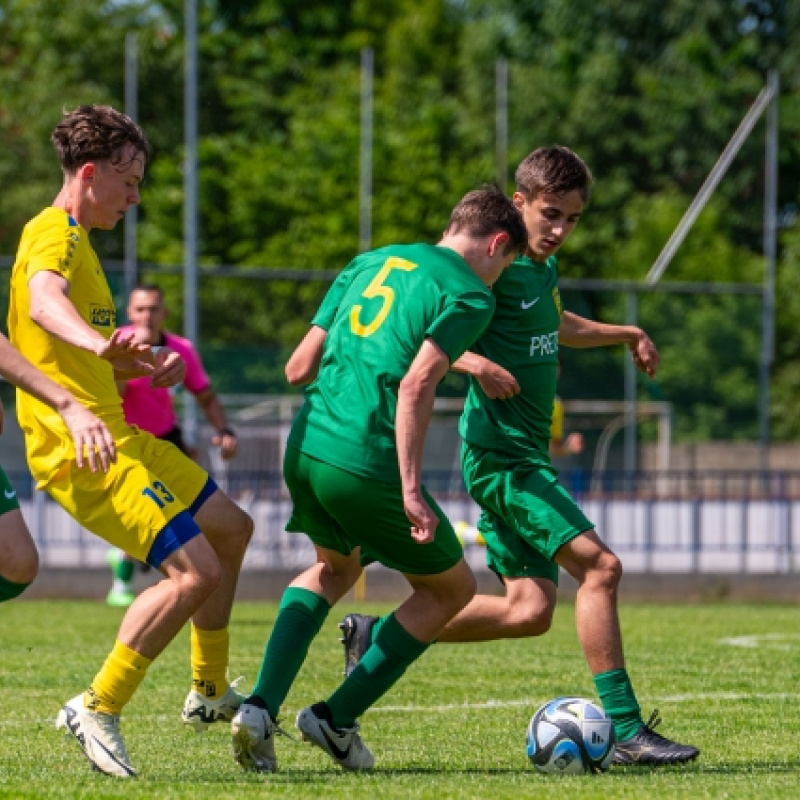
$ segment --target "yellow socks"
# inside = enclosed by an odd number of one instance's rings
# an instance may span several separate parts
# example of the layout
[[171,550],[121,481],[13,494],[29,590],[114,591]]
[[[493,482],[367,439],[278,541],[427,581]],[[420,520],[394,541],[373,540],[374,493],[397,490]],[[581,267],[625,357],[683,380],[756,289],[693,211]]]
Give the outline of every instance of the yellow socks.
[[229,649],[229,634],[227,628],[211,631],[198,629],[192,623],[191,630],[191,657],[192,681],[194,690],[206,698],[217,699],[227,690],[227,672]]
[[143,679],[152,661],[137,653],[118,640],[84,696],[84,704],[87,709],[98,712],[118,715],[129,701]]

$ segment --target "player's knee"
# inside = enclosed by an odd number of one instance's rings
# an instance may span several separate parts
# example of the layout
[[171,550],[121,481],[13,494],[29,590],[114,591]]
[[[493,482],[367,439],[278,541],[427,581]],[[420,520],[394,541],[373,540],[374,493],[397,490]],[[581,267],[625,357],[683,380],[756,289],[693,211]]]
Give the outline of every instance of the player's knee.
[[592,572],[594,582],[611,591],[616,591],[621,580],[623,571],[622,565],[618,557],[614,554],[610,552],[603,552]]
[[451,596],[453,612],[454,615],[462,610],[474,597],[477,591],[477,581],[471,570],[466,570],[464,575],[461,576]]
[[23,584],[26,586],[33,582],[37,575],[39,570],[39,558],[38,553],[35,547],[31,546],[30,548],[21,548],[15,552],[13,558],[8,559],[3,565],[3,569],[0,576],[15,584]]
[[237,507],[237,513],[231,517],[228,540],[231,544],[242,552],[245,551],[252,537],[254,530],[254,523],[250,515]]
[[215,558],[207,558],[193,570],[182,574],[177,578],[178,589],[181,594],[196,601],[201,602],[214,593],[221,583],[223,578],[223,572],[220,562]]
[[554,613],[554,604],[528,604],[514,607],[511,614],[511,622],[519,631],[521,635],[530,637],[543,635],[549,631],[551,627]]

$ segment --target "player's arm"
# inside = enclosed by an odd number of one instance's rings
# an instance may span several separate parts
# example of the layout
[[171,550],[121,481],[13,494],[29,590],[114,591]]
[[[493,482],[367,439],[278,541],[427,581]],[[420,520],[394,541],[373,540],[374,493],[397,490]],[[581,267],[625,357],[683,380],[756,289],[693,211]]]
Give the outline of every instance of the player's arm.
[[0,334],[0,375],[14,385],[57,411],[63,419],[73,438],[76,449],[76,461],[79,467],[83,466],[85,452],[91,471],[97,471],[97,455],[103,471],[107,471],[111,462],[116,461],[116,451],[112,436],[105,424],[77,401],[73,395],[37,369]]
[[509,399],[520,392],[520,387],[516,379],[509,371],[492,361],[471,351],[467,351],[451,365],[452,371],[471,375],[477,380],[484,393],[491,399]]
[[405,511],[412,524],[411,535],[419,543],[426,543],[434,540],[438,519],[426,501],[421,490],[422,460],[423,446],[433,409],[436,388],[450,367],[449,356],[429,337],[423,344],[408,372],[400,383],[396,413],[396,440]]
[[660,356],[653,342],[642,329],[635,326],[612,325],[593,321],[565,311],[562,316],[559,328],[559,343],[574,348],[586,348],[626,344],[638,369],[651,377],[655,376],[656,369],[660,361]]
[[229,460],[235,456],[237,448],[237,439],[235,431],[230,427],[223,407],[218,396],[211,386],[195,394],[195,396],[209,423],[218,432],[212,439],[212,443],[220,447],[221,454],[224,460]]
[[30,298],[29,314],[31,319],[48,333],[67,343],[93,353],[102,359],[110,362],[114,370],[115,380],[128,380],[134,377],[150,376],[154,387],[168,387],[181,382],[185,373],[185,366],[180,356],[168,348],[152,348],[146,344],[133,342],[133,332],[124,336],[120,330],[115,330],[110,339],[106,339],[85,322],[69,298],[69,281],[53,271],[42,270],[34,274],[28,282]]
[[322,357],[324,341],[328,330],[313,324],[307,334],[292,354],[287,363],[285,369],[287,381],[294,386],[301,386],[310,383],[316,378]]

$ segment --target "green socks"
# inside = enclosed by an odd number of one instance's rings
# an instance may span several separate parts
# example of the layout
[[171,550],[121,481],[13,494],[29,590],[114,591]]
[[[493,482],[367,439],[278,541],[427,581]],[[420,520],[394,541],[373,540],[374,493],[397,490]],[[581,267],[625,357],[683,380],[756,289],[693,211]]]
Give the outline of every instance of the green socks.
[[392,614],[377,623],[381,626],[373,634],[373,643],[354,670],[326,702],[330,710],[334,726],[338,728],[352,726],[357,718],[389,690],[405,672],[408,666],[421,656],[430,645],[412,637]]
[[289,587],[284,591],[279,611],[272,633],[266,646],[262,664],[252,693],[263,700],[272,718],[276,718],[283,702],[307,655],[310,645],[322,626],[330,610],[329,604],[323,597],[303,588]]
[[9,580],[0,575],[0,603],[13,599],[21,594],[30,584],[26,583],[17,583]]
[[642,723],[640,708],[635,696],[631,682],[625,668],[620,668],[596,675],[592,678],[606,714],[613,720],[615,733],[618,741],[623,741],[634,735]]

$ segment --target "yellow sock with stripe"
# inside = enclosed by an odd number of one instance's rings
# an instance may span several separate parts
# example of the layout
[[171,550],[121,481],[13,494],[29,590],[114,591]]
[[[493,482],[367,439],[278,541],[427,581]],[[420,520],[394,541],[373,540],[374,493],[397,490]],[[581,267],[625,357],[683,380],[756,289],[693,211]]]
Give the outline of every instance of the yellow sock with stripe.
[[147,670],[152,661],[136,652],[118,640],[84,696],[84,704],[86,708],[97,712],[118,715],[130,699],[144,678]]
[[194,690],[205,697],[215,699],[221,696],[227,689],[227,671],[229,652],[229,634],[227,628],[216,630],[203,630],[191,625],[191,657],[192,681]]

